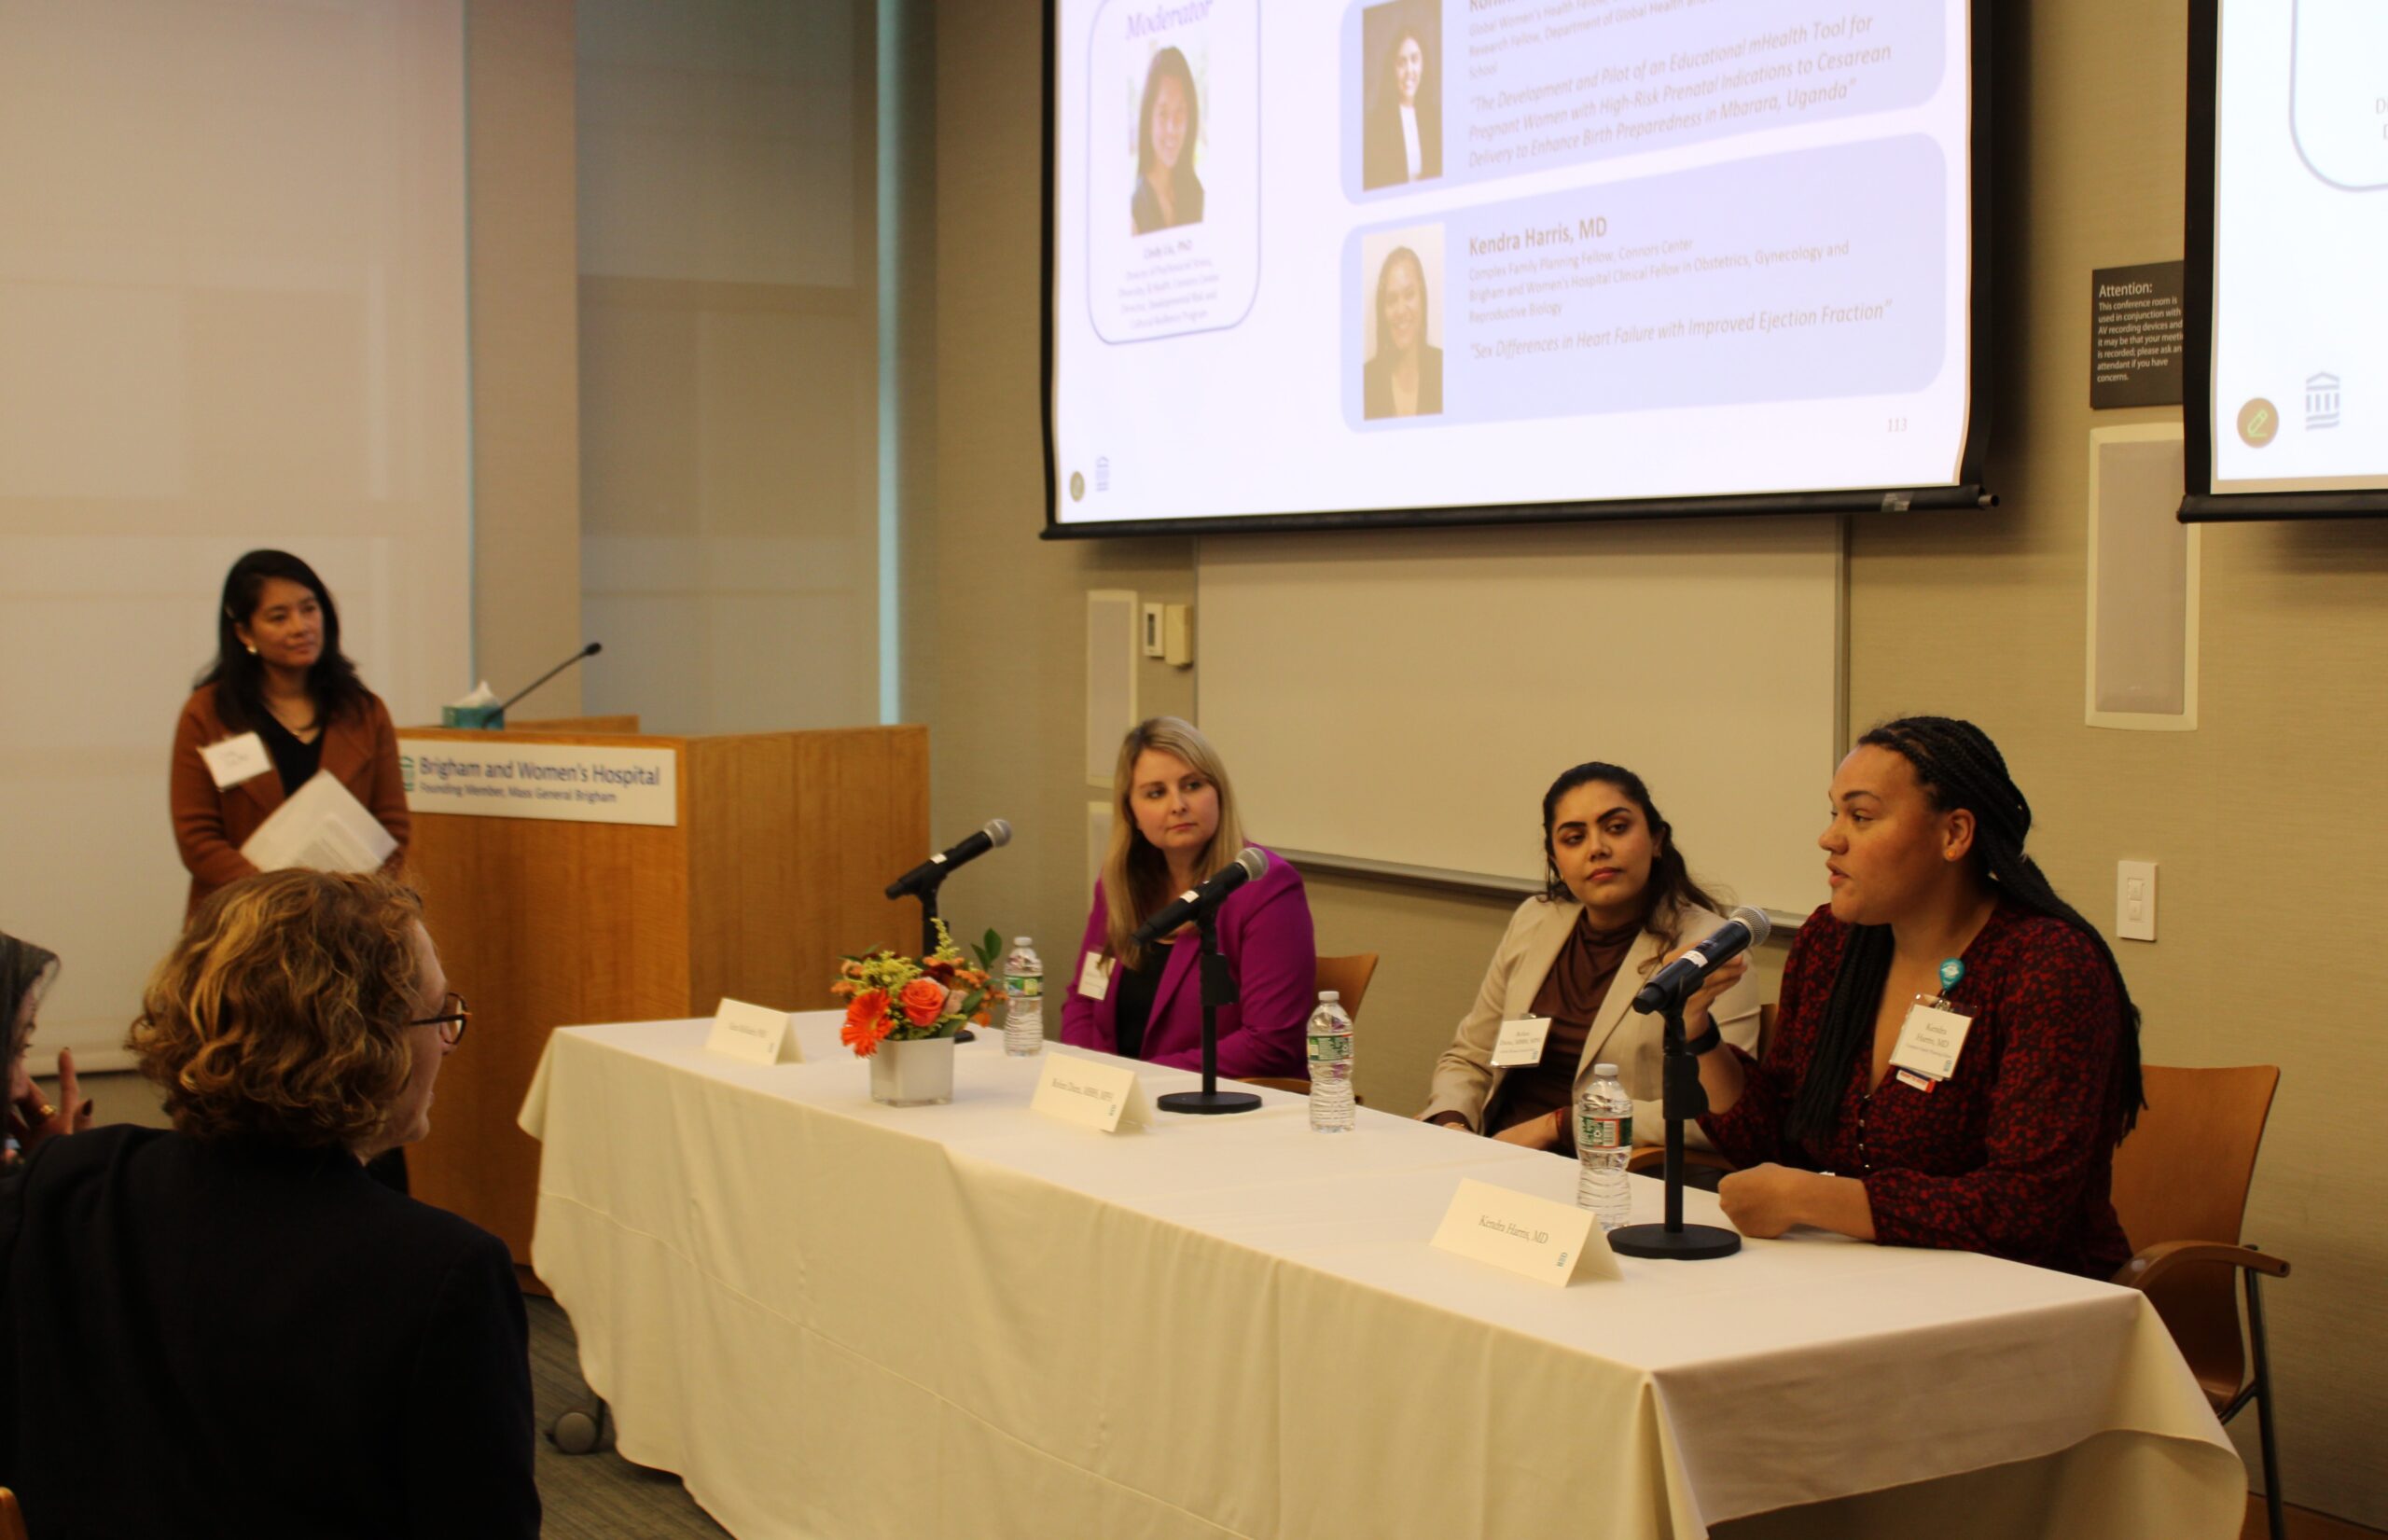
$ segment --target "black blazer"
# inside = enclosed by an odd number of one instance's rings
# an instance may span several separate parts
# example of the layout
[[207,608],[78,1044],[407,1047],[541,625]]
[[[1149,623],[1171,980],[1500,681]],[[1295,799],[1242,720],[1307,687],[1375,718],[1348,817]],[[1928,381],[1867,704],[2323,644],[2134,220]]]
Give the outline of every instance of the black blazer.
[[[1395,410],[1390,368],[1380,355],[1370,357],[1364,366],[1364,419],[1370,420],[1394,417]],[[1443,349],[1422,345],[1421,350],[1417,409],[1415,416],[1439,415],[1443,410]]]
[[[1409,182],[1406,141],[1402,132],[1398,102],[1388,90],[1367,113],[1363,136],[1363,188],[1369,189]],[[1417,107],[1421,157],[1420,181],[1438,178],[1442,173],[1439,113],[1423,91]]]
[[29,1532],[44,1540],[277,1534],[364,1537],[534,1536],[539,1532],[525,1313],[507,1246],[468,1222],[378,1186],[346,1152],[233,1149],[156,1130],[117,1126],[51,1141],[0,1192],[0,1482],[20,1494]]

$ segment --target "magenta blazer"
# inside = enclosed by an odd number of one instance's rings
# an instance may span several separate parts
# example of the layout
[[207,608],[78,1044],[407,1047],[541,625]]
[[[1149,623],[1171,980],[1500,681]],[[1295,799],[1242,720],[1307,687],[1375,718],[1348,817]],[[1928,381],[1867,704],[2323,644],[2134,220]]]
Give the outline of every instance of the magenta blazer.
[[[1315,1004],[1315,936],[1300,876],[1284,857],[1270,851],[1268,872],[1231,894],[1218,911],[1218,942],[1239,982],[1240,1003],[1218,1011],[1218,1073],[1224,1076],[1307,1076],[1306,1022]],[[1201,1006],[1191,937],[1171,947],[1144,1037],[1144,1059],[1158,1064],[1200,1070],[1201,1051]],[[1117,981],[1099,1002],[1081,992],[1089,956],[1102,957],[1107,945],[1105,892],[1098,881],[1081,948],[1067,963],[1069,989],[1064,998],[1062,1040],[1069,1045],[1116,1052]]]

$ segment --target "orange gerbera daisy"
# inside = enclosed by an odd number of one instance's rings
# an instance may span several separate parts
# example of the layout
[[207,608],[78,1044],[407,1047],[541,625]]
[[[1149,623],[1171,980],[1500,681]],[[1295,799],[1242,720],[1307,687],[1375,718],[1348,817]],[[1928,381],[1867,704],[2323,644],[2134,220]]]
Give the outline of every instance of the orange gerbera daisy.
[[874,1055],[880,1043],[894,1026],[887,1014],[889,999],[886,991],[872,989],[857,993],[848,1006],[845,1021],[840,1031],[840,1039],[859,1056],[868,1057]]

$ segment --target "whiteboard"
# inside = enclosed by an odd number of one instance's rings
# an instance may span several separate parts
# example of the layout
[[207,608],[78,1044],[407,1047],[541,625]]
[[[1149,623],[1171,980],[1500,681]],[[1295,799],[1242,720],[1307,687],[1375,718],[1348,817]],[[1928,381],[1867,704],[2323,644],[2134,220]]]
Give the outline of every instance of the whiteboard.
[[1541,874],[1540,797],[1560,771],[1589,759],[1619,763],[1642,775],[1702,885],[1729,901],[1802,916],[1826,896],[1818,848],[1831,772],[1846,743],[1843,536],[1838,518],[1815,517],[1204,537],[1198,551],[1199,720],[1228,763],[1251,837],[1275,847],[1466,876],[1533,880]]

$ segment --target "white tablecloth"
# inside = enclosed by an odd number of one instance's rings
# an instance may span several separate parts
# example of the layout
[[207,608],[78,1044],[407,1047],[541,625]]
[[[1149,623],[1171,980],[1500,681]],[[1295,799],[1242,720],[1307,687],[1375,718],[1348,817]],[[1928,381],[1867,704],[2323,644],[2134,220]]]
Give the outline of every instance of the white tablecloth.
[[[1553,1288],[1432,1249],[1427,1243],[1463,1176],[1572,1201],[1574,1162],[1364,1110],[1353,1134],[1312,1134],[1301,1098],[1271,1092],[1255,1115],[1156,1118],[1150,1130],[1105,1136],[1027,1111],[1041,1060],[1008,1060],[993,1033],[958,1049],[953,1104],[894,1110],[869,1101],[867,1067],[835,1044],[835,1013],[799,1017],[806,1063],[757,1068],[705,1053],[703,1021],[596,1026],[555,1032],[521,1117],[544,1147],[533,1264],[575,1321],[588,1381],[612,1404],[627,1457],[681,1474],[699,1501],[738,1536],[1501,1536],[1567,1533],[1693,1537],[1728,1519],[1737,1533],[2235,1536],[2244,1509],[2245,1474],[2152,1310],[2137,1293],[1981,1256],[1877,1247],[1818,1235],[1749,1243],[1733,1258],[1690,1264],[1621,1259],[1624,1279]],[[1146,1092],[1186,1088],[1195,1076],[1143,1066]],[[1659,1218],[1659,1184],[1635,1180],[1636,1218]],[[1709,1195],[1689,1193],[1687,1218],[1720,1223]]]

